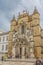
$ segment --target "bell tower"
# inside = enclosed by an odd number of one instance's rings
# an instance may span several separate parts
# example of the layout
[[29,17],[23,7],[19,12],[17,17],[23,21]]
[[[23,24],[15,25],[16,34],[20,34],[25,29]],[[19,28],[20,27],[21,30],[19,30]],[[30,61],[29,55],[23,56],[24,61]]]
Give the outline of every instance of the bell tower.
[[35,45],[34,43],[34,49],[36,58],[41,58],[41,35],[40,37],[41,32],[40,29],[41,31],[40,26],[40,15],[36,7],[35,8],[32,16],[32,20],[31,24],[33,31],[34,41]]
[[16,24],[16,20],[14,15],[13,18],[11,21],[10,31],[9,35],[9,39],[8,50],[8,57],[11,58],[12,56],[12,49],[13,37],[13,33],[15,30]]
[[14,31],[15,29],[16,23],[17,23],[14,15],[11,21],[11,31]]

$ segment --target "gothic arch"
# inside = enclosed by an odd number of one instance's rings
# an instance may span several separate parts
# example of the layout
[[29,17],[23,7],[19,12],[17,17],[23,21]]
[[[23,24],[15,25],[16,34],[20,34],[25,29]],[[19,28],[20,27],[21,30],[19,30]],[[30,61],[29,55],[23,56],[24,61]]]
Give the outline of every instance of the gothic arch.
[[25,59],[27,57],[28,59],[29,55],[29,44],[27,40],[25,39],[27,38],[19,38],[19,41],[17,40],[14,46],[15,48],[15,57],[18,58],[23,58],[24,55]]

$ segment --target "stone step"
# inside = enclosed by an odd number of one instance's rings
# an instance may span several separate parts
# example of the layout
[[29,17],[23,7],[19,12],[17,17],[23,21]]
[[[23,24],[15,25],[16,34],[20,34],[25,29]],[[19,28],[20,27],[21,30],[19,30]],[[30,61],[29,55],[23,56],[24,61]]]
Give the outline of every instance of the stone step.
[[0,65],[35,65],[36,61],[36,59],[6,59],[8,60],[0,61]]

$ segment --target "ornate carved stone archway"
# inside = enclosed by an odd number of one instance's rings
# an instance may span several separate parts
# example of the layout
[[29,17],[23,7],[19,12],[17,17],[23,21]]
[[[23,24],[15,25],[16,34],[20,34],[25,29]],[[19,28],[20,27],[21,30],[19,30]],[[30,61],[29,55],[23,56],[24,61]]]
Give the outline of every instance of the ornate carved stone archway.
[[14,44],[12,49],[13,53],[13,57],[18,58],[29,58],[30,56],[30,44],[25,37],[23,38],[17,38],[15,43]]

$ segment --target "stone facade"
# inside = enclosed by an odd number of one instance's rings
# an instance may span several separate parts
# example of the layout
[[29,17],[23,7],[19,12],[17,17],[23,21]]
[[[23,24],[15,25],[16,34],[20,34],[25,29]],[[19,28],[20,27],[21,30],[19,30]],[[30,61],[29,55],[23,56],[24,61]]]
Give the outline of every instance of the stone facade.
[[[43,39],[42,39],[43,37],[42,37],[42,34],[43,34],[40,26],[40,15],[37,9],[36,9],[36,6],[32,15],[29,15],[27,11],[24,11],[23,14],[21,14],[19,13],[18,19],[16,21],[15,16],[13,16],[13,19],[11,20],[10,31],[8,33],[0,33],[0,37],[4,35],[8,35],[8,41],[6,42],[6,44],[8,44],[8,48],[7,48],[7,51],[5,50],[6,52],[4,53],[4,55],[3,54],[0,54],[0,57],[2,57],[3,56],[4,57],[4,60],[6,60],[6,61],[2,61],[2,62],[0,62],[1,63],[5,65],[12,65],[13,64],[14,65],[15,64],[15,65],[19,65],[19,64],[22,65],[22,64],[25,64],[25,65],[31,65],[34,64],[35,61],[37,57],[38,59],[41,59],[43,55],[41,54],[41,46],[43,43],[42,41]],[[33,60],[30,62],[30,60]],[[31,62],[33,62],[32,64]],[[13,62],[12,59],[13,59]],[[2,43],[0,42],[0,43]],[[18,60],[20,60],[18,61]],[[5,43],[5,42],[4,42]],[[2,51],[3,52],[3,51]],[[11,59],[11,60],[10,60]],[[17,62],[16,62],[17,61]],[[29,62],[30,62],[30,63]]]
[[[11,19],[11,24],[10,29],[9,38],[8,51],[8,56],[11,57],[11,56],[15,58],[29,58],[30,57],[41,58],[41,35],[40,22],[40,15],[36,8],[35,8],[33,13],[34,14],[30,15],[26,12],[22,13],[24,14],[19,14],[17,22],[14,16],[12,20]],[[13,50],[14,53],[12,53]]]

